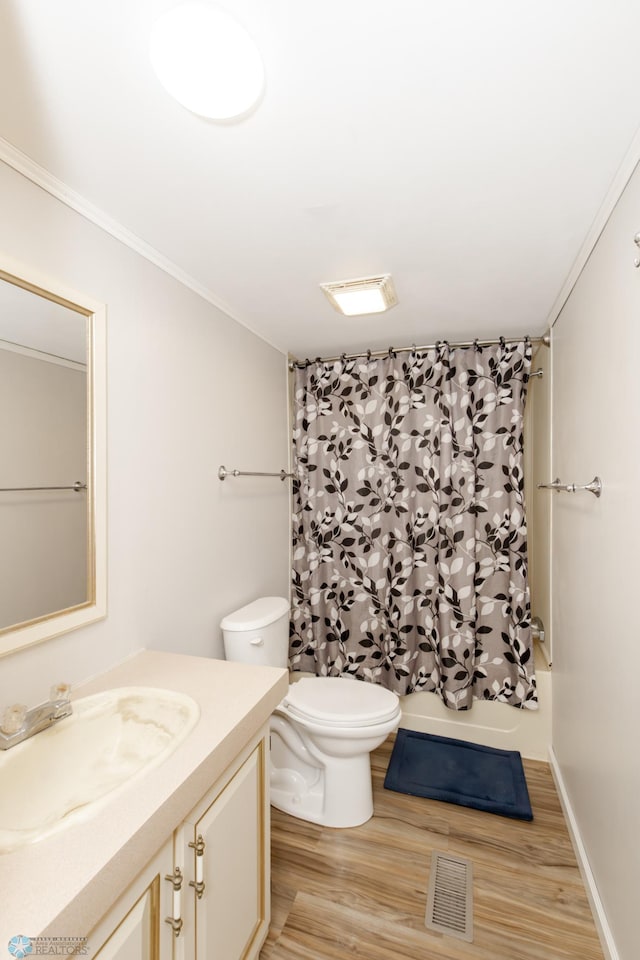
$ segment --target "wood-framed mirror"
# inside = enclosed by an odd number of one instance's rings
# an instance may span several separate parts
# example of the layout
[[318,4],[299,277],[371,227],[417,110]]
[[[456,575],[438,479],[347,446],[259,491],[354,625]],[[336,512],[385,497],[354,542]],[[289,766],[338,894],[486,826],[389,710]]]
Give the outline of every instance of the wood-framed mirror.
[[106,311],[104,305],[0,254],[0,657],[106,617]]

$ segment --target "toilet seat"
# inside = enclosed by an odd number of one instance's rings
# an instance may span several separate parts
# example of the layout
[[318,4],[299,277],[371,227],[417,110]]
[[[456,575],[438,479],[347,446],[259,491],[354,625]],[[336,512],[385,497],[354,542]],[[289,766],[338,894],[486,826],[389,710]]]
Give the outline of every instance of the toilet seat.
[[379,725],[395,718],[400,711],[399,700],[396,694],[379,686],[349,678],[333,677],[303,678],[290,685],[288,692],[281,705],[292,717],[329,727],[356,728]]

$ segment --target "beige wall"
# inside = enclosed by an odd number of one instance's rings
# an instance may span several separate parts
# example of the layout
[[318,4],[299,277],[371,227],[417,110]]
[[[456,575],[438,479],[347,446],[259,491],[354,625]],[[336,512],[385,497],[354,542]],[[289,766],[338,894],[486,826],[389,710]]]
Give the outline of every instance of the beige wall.
[[599,501],[589,493],[553,495],[553,746],[569,804],[620,960],[635,960],[638,954],[638,869],[640,865],[640,768],[638,742],[640,730],[640,698],[637,675],[640,634],[637,608],[640,567],[637,550],[640,539],[640,374],[640,271],[634,267],[634,235],[640,228],[640,173],[636,171],[555,325],[553,348],[553,471],[565,482],[585,482],[600,474],[605,488]]
[[217,480],[218,467],[276,471],[287,464],[285,357],[170,276],[0,162],[0,251],[107,305],[108,381],[108,619],[0,660],[0,706],[17,701],[32,703],[46,696],[51,682],[63,679],[76,682],[106,669],[143,646],[206,656],[223,654],[218,623],[224,614],[259,594],[288,594],[288,485],[276,479]]
[[[83,370],[39,357],[0,348],[0,487],[63,486],[86,480],[86,374]],[[0,627],[5,627],[85,602],[88,596],[87,541],[87,492],[59,491],[0,493]]]

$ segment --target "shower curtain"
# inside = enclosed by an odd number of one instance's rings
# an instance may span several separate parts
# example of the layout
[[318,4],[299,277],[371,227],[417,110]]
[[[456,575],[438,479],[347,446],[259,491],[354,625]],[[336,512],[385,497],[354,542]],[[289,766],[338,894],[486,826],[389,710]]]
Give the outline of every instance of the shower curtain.
[[527,340],[488,347],[450,348],[446,342],[428,350],[328,362],[314,361],[295,371],[293,558],[293,596],[290,645],[290,666],[324,676],[350,675],[388,687],[399,694],[434,690],[452,710],[469,710],[474,698],[500,700],[518,707],[537,707],[530,625],[523,467],[523,415],[531,357],[531,344]]

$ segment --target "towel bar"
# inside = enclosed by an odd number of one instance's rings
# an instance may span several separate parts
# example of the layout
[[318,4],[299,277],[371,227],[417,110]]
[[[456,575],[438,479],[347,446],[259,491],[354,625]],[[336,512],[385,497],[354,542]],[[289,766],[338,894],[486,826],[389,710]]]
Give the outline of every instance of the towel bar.
[[283,481],[288,478],[293,477],[293,473],[289,473],[283,470],[277,473],[273,472],[254,472],[240,471],[236,469],[232,470],[227,470],[224,466],[220,466],[218,472],[218,478],[222,481],[228,476],[238,477],[241,476],[266,477],[278,477]]
[[538,483],[538,489],[549,489],[558,492],[566,492],[573,493],[583,491],[589,491],[599,498],[602,492],[602,480],[596,475],[593,480],[585,484],[578,484],[574,483],[566,484],[562,483],[559,478],[555,478],[551,483]]

